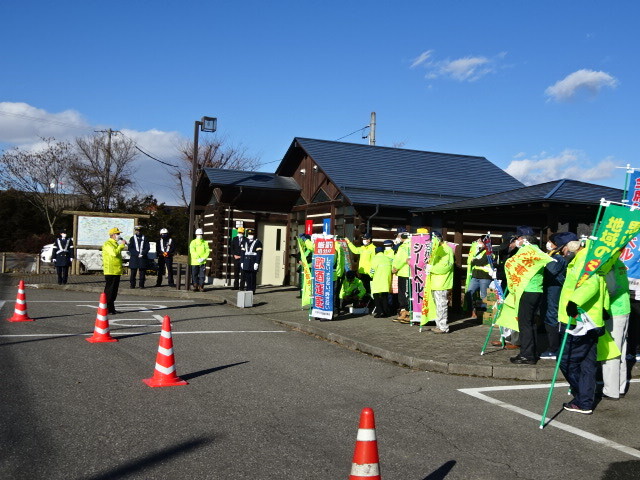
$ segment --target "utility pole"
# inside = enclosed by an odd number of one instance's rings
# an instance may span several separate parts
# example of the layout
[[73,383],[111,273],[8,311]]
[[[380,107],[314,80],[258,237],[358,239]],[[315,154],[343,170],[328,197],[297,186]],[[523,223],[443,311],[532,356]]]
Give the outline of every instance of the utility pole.
[[369,135],[369,145],[375,146],[375,138],[376,118],[376,114],[375,112],[371,112],[370,128]]
[[120,131],[113,130],[110,128],[107,130],[100,130],[94,132],[101,133],[106,133],[108,136],[106,156],[105,169],[106,177],[105,184],[102,189],[104,198],[103,197],[105,211],[109,211],[110,207],[111,187],[110,169],[111,165],[111,148],[112,140],[111,142],[112,135],[117,135]]

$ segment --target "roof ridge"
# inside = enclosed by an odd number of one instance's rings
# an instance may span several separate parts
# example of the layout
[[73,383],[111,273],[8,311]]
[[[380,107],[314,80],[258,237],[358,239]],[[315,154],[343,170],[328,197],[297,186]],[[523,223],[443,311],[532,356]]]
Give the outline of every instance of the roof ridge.
[[340,144],[344,144],[358,147],[367,148],[369,147],[382,149],[395,150],[406,152],[426,153],[442,155],[446,155],[458,157],[477,158],[488,160],[486,157],[478,155],[473,155],[459,154],[444,152],[439,152],[427,150],[410,149],[404,148],[383,146],[377,145],[370,145],[360,144],[348,142],[343,142],[328,140],[308,138],[309,137],[294,137],[294,140],[306,140],[327,143]]

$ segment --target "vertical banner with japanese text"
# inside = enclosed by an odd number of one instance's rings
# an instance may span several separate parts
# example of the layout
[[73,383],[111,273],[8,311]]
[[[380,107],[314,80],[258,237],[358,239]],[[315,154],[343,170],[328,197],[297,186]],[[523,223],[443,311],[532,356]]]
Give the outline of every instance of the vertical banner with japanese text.
[[313,276],[314,280],[313,285],[313,303],[312,316],[318,318],[331,319],[333,315],[333,266],[335,255],[335,241],[331,238],[316,238],[314,244],[313,269]]
[[590,242],[586,256],[585,263],[577,284],[578,287],[587,279],[612,258],[616,256],[629,241],[635,237],[640,230],[640,210],[636,210],[629,207],[609,204],[605,209],[602,215],[602,219],[595,235],[597,239]]
[[[628,270],[629,288],[631,294],[636,300],[640,300],[640,236],[635,236],[626,246],[623,250],[620,256],[621,261],[624,263]],[[640,171],[635,171],[630,174],[627,195],[628,204],[637,206],[640,205]]]
[[412,314],[412,322],[418,323],[421,321],[422,311],[421,307],[423,302],[426,266],[429,262],[431,250],[431,242],[429,234],[411,235],[411,242],[409,263],[411,284]]

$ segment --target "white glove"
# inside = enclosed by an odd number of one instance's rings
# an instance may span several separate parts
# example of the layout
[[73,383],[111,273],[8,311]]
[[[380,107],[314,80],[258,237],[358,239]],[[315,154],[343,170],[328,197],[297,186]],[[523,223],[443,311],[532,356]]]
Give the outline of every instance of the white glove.
[[71,264],[73,262],[73,258],[71,258],[69,260]]
[[200,258],[198,260],[197,258],[197,262],[200,264],[202,263],[207,259],[203,258]]
[[489,268],[489,275],[492,277],[490,278],[496,279],[497,275],[496,271],[497,270]]
[[141,254],[139,254],[139,258],[142,258],[144,256]]
[[55,264],[56,260],[55,257],[54,259],[53,257],[52,262],[54,262]]
[[254,270],[256,270],[257,272],[259,265],[258,263],[254,263]]

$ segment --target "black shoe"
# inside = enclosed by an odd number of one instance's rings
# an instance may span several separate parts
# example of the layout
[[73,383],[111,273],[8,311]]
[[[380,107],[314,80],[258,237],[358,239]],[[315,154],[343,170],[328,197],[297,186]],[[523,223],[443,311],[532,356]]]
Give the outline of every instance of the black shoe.
[[138,288],[143,289],[145,289],[145,287],[146,286],[142,285]]
[[621,398],[619,397],[612,397],[604,394],[603,393],[601,397],[603,401],[604,400],[613,401],[617,401]]
[[176,284],[169,284],[168,286],[172,288],[176,288]]
[[378,313],[377,312],[374,316],[374,318],[382,318],[383,316],[382,314]]
[[114,315],[119,314],[122,312],[115,310],[111,310],[113,311],[109,311],[108,314]]
[[537,362],[537,360],[517,355],[517,356],[510,358],[510,362],[514,364],[518,364],[535,365]]
[[134,289],[137,287],[134,285],[130,285],[130,289]]
[[155,287],[160,287],[163,285],[161,283],[157,283],[156,282]]
[[585,409],[580,407],[574,403],[564,403],[563,405],[563,409],[568,411],[587,415],[591,415],[594,411],[591,409]]

